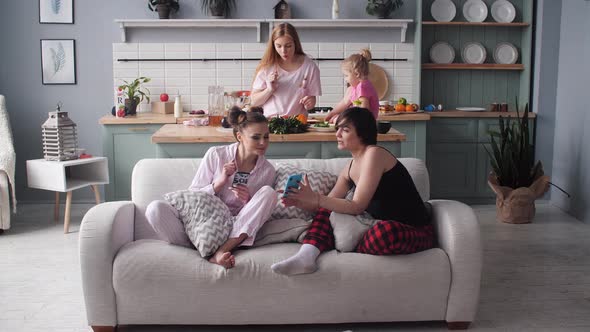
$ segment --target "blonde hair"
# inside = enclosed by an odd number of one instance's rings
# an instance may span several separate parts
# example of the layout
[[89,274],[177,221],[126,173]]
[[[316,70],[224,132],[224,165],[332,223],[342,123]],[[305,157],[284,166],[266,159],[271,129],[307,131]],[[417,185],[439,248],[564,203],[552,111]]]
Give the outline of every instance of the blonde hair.
[[265,52],[259,64],[256,69],[255,75],[264,68],[271,67],[279,63],[280,55],[276,51],[274,46],[274,42],[279,38],[284,36],[288,37],[292,39],[295,47],[295,54],[298,55],[304,55],[304,54],[298,34],[295,28],[291,24],[287,23],[281,23],[274,28],[269,39]]
[[341,65],[343,69],[347,70],[353,74],[360,78],[367,77],[369,73],[369,61],[371,61],[372,57],[370,50],[365,48],[360,51],[360,53],[354,54],[351,55],[344,60]]

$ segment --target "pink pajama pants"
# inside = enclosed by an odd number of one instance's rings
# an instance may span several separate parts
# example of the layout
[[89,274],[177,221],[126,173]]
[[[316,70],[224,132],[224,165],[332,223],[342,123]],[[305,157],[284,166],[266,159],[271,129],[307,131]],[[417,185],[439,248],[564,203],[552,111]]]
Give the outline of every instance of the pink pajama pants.
[[[229,238],[236,238],[245,233],[249,236],[240,244],[243,246],[251,246],[254,242],[256,234],[260,228],[270,217],[277,203],[277,193],[269,186],[264,186],[254,194],[236,216]],[[148,221],[160,239],[172,244],[188,247],[193,246],[185,232],[183,222],[181,221],[177,210],[166,201],[162,200],[157,200],[152,202],[147,206],[145,214]]]

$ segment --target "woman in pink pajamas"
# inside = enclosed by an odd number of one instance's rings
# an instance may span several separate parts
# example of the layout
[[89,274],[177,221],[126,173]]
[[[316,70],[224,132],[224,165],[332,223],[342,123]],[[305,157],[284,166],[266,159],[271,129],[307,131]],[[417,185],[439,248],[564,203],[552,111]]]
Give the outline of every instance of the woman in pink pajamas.
[[[272,186],[275,176],[274,167],[266,160],[265,155],[269,142],[269,134],[268,121],[259,108],[246,113],[238,108],[232,109],[228,117],[237,142],[231,145],[212,147],[207,151],[189,188],[190,190],[201,191],[217,196],[226,204],[232,215],[236,217],[228,239],[211,257],[208,261],[231,269],[235,264],[235,258],[230,252],[239,245],[248,246],[253,244],[257,231],[269,218],[277,202],[277,195]],[[166,201],[158,200],[150,203],[146,210],[146,218],[160,238],[172,244],[193,247],[185,232],[183,223],[180,219],[178,211]],[[247,178],[247,184],[231,185],[237,172],[240,179]]]

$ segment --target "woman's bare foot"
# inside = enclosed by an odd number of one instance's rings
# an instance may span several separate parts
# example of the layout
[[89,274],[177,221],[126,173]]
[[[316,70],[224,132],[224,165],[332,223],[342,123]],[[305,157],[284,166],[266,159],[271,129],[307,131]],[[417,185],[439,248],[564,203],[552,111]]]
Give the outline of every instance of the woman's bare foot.
[[231,268],[235,266],[235,259],[234,255],[231,254],[231,252],[225,252],[217,251],[209,260],[209,262],[220,265],[226,268],[227,269]]

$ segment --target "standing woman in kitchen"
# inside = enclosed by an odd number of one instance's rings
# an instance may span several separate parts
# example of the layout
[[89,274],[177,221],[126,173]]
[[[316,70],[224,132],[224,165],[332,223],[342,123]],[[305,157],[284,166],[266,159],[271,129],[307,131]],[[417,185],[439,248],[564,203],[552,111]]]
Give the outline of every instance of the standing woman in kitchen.
[[266,117],[305,114],[316,105],[316,96],[321,96],[321,88],[319,68],[303,51],[299,37],[294,27],[288,23],[283,23],[276,26],[273,30],[265,52],[256,70],[252,91],[251,106],[262,106]]

